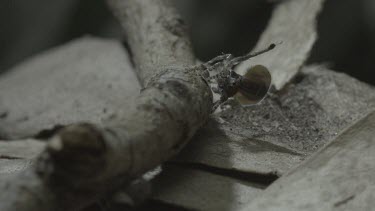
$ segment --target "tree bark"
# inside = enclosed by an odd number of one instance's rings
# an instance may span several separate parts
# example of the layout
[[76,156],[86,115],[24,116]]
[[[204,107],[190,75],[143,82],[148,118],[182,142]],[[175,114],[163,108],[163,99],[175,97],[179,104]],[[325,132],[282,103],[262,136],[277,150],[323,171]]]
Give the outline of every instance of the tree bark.
[[200,76],[198,68],[193,66],[194,58],[189,41],[184,31],[182,22],[168,0],[111,0],[110,4],[118,16],[122,24],[126,29],[126,33],[136,67],[144,87],[136,101],[125,116],[118,119],[109,121],[107,125],[101,126],[84,123],[71,125],[58,129],[51,134],[46,148],[34,165],[15,177],[3,179],[0,185],[8,193],[0,195],[0,210],[75,210],[83,207],[98,197],[112,190],[117,186],[128,182],[155,167],[177,153],[208,118],[212,107],[212,94],[208,86]]

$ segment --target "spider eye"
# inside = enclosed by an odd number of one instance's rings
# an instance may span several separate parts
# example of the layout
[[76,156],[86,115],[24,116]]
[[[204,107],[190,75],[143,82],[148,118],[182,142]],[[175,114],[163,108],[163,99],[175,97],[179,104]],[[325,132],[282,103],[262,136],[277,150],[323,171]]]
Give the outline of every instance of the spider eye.
[[255,104],[261,101],[266,95],[268,91],[271,84],[271,75],[266,67],[261,65],[257,65],[250,68],[247,72],[242,78],[239,85],[239,92],[236,93],[235,97],[243,106]]

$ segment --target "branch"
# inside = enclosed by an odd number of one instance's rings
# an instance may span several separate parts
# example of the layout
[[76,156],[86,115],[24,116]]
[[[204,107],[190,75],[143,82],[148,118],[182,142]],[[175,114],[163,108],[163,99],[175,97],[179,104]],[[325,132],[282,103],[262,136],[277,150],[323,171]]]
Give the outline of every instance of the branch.
[[127,29],[127,36],[141,80],[145,86],[137,100],[126,115],[103,126],[94,125],[85,123],[66,126],[56,131],[49,139],[47,147],[34,165],[16,177],[10,178],[1,182],[0,186],[9,193],[0,195],[0,210],[66,210],[82,208],[93,200],[112,190],[121,184],[125,184],[168,159],[179,151],[193,135],[199,127],[205,123],[210,113],[212,106],[212,95],[208,86],[197,73],[196,67],[192,67],[194,59],[189,42],[184,32],[181,20],[167,1],[159,0],[111,0],[110,4],[117,14],[122,24]]
[[173,1],[169,0],[159,0],[155,1],[143,0],[139,1],[133,0],[107,0],[110,6],[126,32],[126,37],[133,56],[133,60],[136,65],[141,82],[145,85],[154,75],[159,74],[168,69],[187,67],[195,63],[195,58],[192,52],[191,44],[185,32],[185,27],[183,21],[171,5]]

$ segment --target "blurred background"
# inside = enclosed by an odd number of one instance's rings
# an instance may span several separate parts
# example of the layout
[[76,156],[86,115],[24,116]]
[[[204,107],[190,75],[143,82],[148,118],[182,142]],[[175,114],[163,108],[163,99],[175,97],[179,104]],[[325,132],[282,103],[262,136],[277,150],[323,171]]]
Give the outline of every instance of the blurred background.
[[[120,27],[109,10],[104,0],[5,0],[1,0],[0,5],[0,73],[9,69],[27,58],[52,47],[60,45],[80,36],[91,35],[108,38],[122,39],[123,35]],[[176,5],[187,22],[196,54],[200,60],[207,60],[221,53],[232,53],[236,55],[244,54],[252,49],[266,26],[274,7],[280,0],[176,0]],[[342,71],[368,83],[375,84],[375,79],[372,73],[375,66],[375,0],[326,0],[323,10],[318,19],[318,30],[319,38],[307,63],[324,63],[336,71]]]

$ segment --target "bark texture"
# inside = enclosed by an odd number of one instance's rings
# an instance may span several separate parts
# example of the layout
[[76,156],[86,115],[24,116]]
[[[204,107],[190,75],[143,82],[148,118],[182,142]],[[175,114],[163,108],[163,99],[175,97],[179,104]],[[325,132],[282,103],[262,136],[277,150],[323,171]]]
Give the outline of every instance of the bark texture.
[[106,124],[101,126],[86,123],[70,125],[62,128],[51,134],[48,145],[33,167],[12,178],[2,181],[8,193],[0,195],[0,210],[65,210],[81,208],[92,200],[116,187],[133,179],[152,169],[178,152],[194,134],[198,128],[205,123],[211,111],[212,103],[212,93],[193,65],[194,59],[188,40],[183,30],[182,23],[175,11],[168,1],[160,0],[121,0],[119,1],[110,1],[127,30],[127,35],[132,51],[133,58],[139,72],[139,77],[145,86],[140,95],[124,116],[112,120]]
[[108,0],[110,6],[125,30],[125,35],[128,42],[133,60],[136,65],[139,78],[145,86],[155,74],[161,74],[167,70],[176,68],[180,69],[194,64],[195,60],[190,42],[186,35],[184,22],[174,9],[171,0],[159,0],[155,1],[143,0],[138,1],[132,0]]

